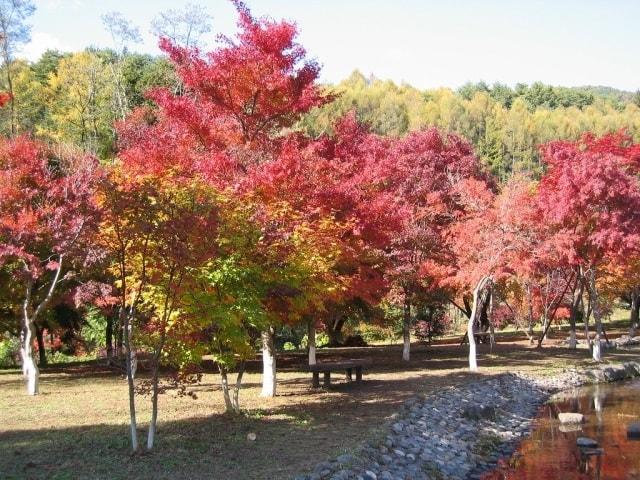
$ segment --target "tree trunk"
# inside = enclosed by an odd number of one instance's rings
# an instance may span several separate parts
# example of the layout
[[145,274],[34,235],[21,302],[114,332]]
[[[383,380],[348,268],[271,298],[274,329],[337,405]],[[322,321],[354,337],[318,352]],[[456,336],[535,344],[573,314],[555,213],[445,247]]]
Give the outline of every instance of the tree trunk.
[[16,135],[16,117],[15,110],[16,112],[15,98],[13,84],[13,80],[11,70],[11,60],[8,53],[5,53],[4,57],[5,63],[8,92],[10,95],[10,111],[11,135],[12,137]]
[[530,285],[527,285],[527,289],[528,319],[528,333],[530,344],[532,346],[534,342],[533,317],[533,307],[532,300],[531,289]]
[[601,341],[602,333],[602,318],[598,294],[596,284],[596,272],[591,272],[589,280],[590,295],[591,299],[594,318],[594,322],[596,330],[593,346],[592,354],[594,361],[598,362],[602,361]]
[[115,352],[116,358],[120,359],[123,357],[124,347],[124,330],[122,322],[120,320],[120,316],[118,316],[119,319],[116,325],[116,333]]
[[316,365],[316,331],[315,327],[314,320],[310,320],[308,323],[308,365]]
[[34,323],[34,318],[30,315],[31,311],[31,299],[33,284],[28,282],[25,291],[25,298],[23,303],[22,314],[21,345],[20,353],[21,353],[23,373],[27,381],[27,391],[28,395],[35,395],[39,393],[39,371],[33,356],[33,345]]
[[41,367],[47,365],[47,359],[44,341],[43,334],[43,330],[36,324],[33,325],[35,330],[38,347],[39,361],[39,366]]
[[495,332],[493,322],[493,292],[489,292],[489,306],[487,314],[487,320],[489,324],[490,348],[491,354],[495,343]]
[[471,315],[473,306],[470,304],[470,300],[467,296],[463,296],[462,300],[463,300],[465,314],[468,319]]
[[547,336],[549,327],[549,320],[545,314],[543,319],[542,332],[542,336],[540,341],[541,343],[547,340]]
[[158,408],[158,398],[159,368],[159,359],[160,355],[159,353],[155,355],[152,376],[152,412],[147,439],[147,450],[149,451],[153,449],[157,426]]
[[478,316],[479,310],[479,301],[481,301],[481,295],[483,290],[491,279],[488,277],[483,277],[474,290],[473,295],[473,305],[472,312],[469,318],[467,333],[469,344],[469,365],[470,371],[474,372],[478,370],[477,361],[475,335],[474,326],[476,317]]
[[410,339],[411,315],[411,305],[408,293],[405,290],[404,296],[403,319],[403,350],[402,357],[403,361],[410,361],[410,350],[411,346]]
[[631,301],[630,318],[630,322],[629,337],[635,337],[637,328],[640,321],[640,292],[638,289],[634,289],[631,293]]
[[591,315],[592,309],[591,294],[589,294],[589,298],[588,307],[584,317],[584,322],[585,341],[590,352],[592,352],[592,344],[589,332],[589,322]]
[[225,405],[225,413],[233,413],[234,411],[231,399],[228,381],[228,372],[226,366],[219,364],[218,366],[220,374],[221,380],[221,386],[223,394]]
[[245,369],[245,365],[246,365],[243,359],[238,366],[238,371],[235,385],[233,393],[232,406],[236,414],[240,414],[241,410],[239,404],[239,393],[241,389],[242,384],[242,380]]
[[34,328],[31,320],[26,314],[23,318],[23,325],[21,343],[21,353],[23,369],[23,374],[27,381],[27,391],[28,395],[35,395],[39,393],[39,370],[33,356],[33,340]]
[[122,328],[123,341],[125,350],[125,358],[127,377],[129,401],[130,425],[130,430],[132,450],[136,453],[139,449],[137,434],[136,409],[135,404],[135,391],[133,371],[132,366],[133,360],[130,333],[130,320],[129,315],[124,314],[124,307],[121,310],[120,318],[124,318],[124,322],[121,322]]
[[34,310],[32,306],[32,299],[33,283],[29,280],[25,286],[25,296],[23,302],[22,311],[21,349],[20,351],[23,363],[23,374],[27,379],[27,391],[29,395],[36,395],[39,391],[39,371],[33,356],[33,336],[35,323],[40,314],[46,309],[52,298],[61,274],[64,255],[60,254],[58,258],[58,265],[55,273],[45,297]]
[[570,332],[569,349],[577,349],[576,327],[577,319],[580,305],[582,300],[583,290],[583,282],[579,275],[577,279],[577,284],[574,292],[569,321],[570,325]]
[[261,396],[266,397],[274,397],[276,394],[276,364],[274,338],[275,334],[275,330],[272,325],[268,330],[262,332],[262,348],[263,366],[262,389]]
[[478,370],[477,362],[476,349],[474,326],[475,307],[468,321],[467,334],[469,345],[469,367],[470,371],[474,372]]
[[108,315],[107,320],[105,334],[105,340],[106,356],[109,363],[113,358],[113,326],[114,320],[113,315]]
[[329,347],[337,347],[341,345],[340,338],[342,329],[344,325],[345,321],[345,317],[341,317],[329,322],[326,332],[329,339]]

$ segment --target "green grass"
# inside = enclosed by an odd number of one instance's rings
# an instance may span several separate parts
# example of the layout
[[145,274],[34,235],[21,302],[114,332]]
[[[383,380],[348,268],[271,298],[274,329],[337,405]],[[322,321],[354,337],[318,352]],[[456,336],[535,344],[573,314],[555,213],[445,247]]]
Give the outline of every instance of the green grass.
[[[393,414],[401,409],[406,399],[419,393],[427,393],[442,386],[468,382],[480,376],[519,370],[538,375],[548,375],[568,367],[592,364],[587,350],[571,351],[553,346],[565,333],[553,333],[548,345],[541,349],[532,348],[515,336],[500,342],[490,351],[488,345],[479,345],[480,374],[469,374],[467,370],[466,347],[458,347],[459,337],[450,345],[413,346],[411,363],[401,362],[401,346],[330,349],[319,351],[319,361],[343,358],[370,358],[372,362],[361,385],[347,384],[336,374],[334,389],[327,391],[310,389],[310,374],[304,370],[305,355],[288,353],[279,356],[279,395],[272,399],[260,398],[259,359],[250,363],[240,399],[246,414],[237,417],[223,414],[223,404],[218,377],[211,368],[195,388],[196,399],[181,397],[172,392],[161,396],[157,449],[151,454],[131,456],[129,452],[126,382],[121,376],[94,363],[43,368],[41,394],[34,398],[25,395],[21,377],[18,370],[0,370],[0,479],[232,479],[284,479],[311,468],[319,462],[345,452],[353,452],[361,442],[381,435]],[[144,441],[149,415],[149,398],[139,397],[137,401],[141,440]],[[639,358],[632,350],[606,356],[611,361]],[[257,433],[256,442],[246,440],[249,432]]]

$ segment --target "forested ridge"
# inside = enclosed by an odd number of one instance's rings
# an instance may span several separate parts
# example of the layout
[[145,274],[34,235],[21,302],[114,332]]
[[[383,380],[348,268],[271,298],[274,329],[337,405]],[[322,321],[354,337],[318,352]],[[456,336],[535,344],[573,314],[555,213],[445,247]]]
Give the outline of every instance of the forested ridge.
[[626,129],[636,142],[640,139],[640,93],[627,92],[608,87],[554,87],[537,82],[532,84],[518,84],[514,87],[498,83],[491,85],[482,82],[466,84],[458,89],[442,88],[430,90],[420,90],[408,84],[398,84],[354,71],[351,76],[338,84],[324,87],[337,96],[335,101],[311,112],[301,122],[303,129],[313,135],[330,130],[334,120],[355,108],[359,118],[375,132],[384,135],[402,135],[431,125],[461,135],[473,144],[478,155],[496,176],[503,180],[513,172],[528,172],[539,175],[542,168],[539,152],[539,145],[555,139],[577,140],[584,132],[592,132],[599,135]]
[[[458,134],[470,141],[484,164],[503,182],[512,172],[542,173],[538,146],[554,139],[577,140],[585,131],[601,135],[614,131],[626,130],[636,142],[640,138],[640,93],[627,92],[608,87],[553,87],[539,82],[511,87],[501,84],[469,83],[457,89],[442,88],[423,91],[407,84],[398,84],[355,72],[337,85],[324,85],[324,90],[335,97],[335,101],[311,111],[294,127],[314,136],[330,132],[335,121],[353,110],[361,121],[377,134],[398,136],[430,126]],[[113,123],[135,107],[150,103],[145,97],[146,90],[157,87],[179,88],[173,67],[166,58],[126,51],[120,53],[111,49],[90,49],[73,53],[48,50],[35,63],[16,59],[11,65],[16,108],[15,125],[18,132],[29,132],[50,142],[69,142],[105,158],[113,155],[115,137]],[[5,135],[11,131],[10,110],[2,110],[0,114],[0,129]],[[0,88],[7,89],[5,76]],[[123,106],[120,98],[127,99]]]

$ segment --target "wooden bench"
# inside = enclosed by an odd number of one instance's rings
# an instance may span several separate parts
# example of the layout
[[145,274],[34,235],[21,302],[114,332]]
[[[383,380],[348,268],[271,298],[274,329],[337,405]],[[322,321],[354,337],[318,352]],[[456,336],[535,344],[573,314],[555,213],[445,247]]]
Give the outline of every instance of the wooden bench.
[[313,376],[312,384],[313,388],[320,388],[320,382],[319,378],[321,371],[324,375],[323,386],[329,389],[331,382],[331,371],[345,371],[346,375],[346,379],[349,383],[353,381],[353,373],[355,370],[355,382],[362,382],[362,372],[363,368],[368,362],[361,360],[346,360],[348,361],[318,363],[314,365],[311,365],[307,368],[312,372]]

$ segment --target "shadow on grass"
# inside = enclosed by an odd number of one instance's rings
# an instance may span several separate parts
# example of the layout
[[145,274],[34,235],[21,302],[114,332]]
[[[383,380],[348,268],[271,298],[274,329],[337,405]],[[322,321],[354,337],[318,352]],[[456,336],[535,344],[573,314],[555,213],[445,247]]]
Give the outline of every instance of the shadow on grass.
[[[0,479],[201,479],[272,479],[289,478],[336,454],[349,450],[381,429],[391,414],[399,410],[404,401],[413,395],[446,385],[454,385],[478,377],[467,372],[467,347],[449,344],[431,346],[413,345],[411,362],[401,361],[401,346],[331,349],[319,352],[319,362],[349,358],[366,358],[371,360],[362,384],[348,383],[338,374],[330,393],[310,389],[311,374],[306,371],[306,355],[299,353],[278,355],[278,367],[281,372],[295,372],[281,378],[282,397],[287,397],[286,402],[263,409],[250,410],[242,417],[215,415],[164,421],[161,408],[156,450],[151,454],[133,457],[129,455],[127,425],[96,425],[50,429],[44,423],[35,428],[33,423],[23,430],[3,431],[0,423]],[[563,365],[589,361],[589,351],[550,347],[539,349],[499,342],[492,350],[488,345],[479,345],[479,363],[482,369],[496,368],[508,371],[524,368],[548,368],[549,364]],[[118,378],[120,374],[96,364],[46,370],[48,382],[61,382],[66,386],[77,380]],[[637,352],[620,352],[610,356],[618,359],[637,358]],[[216,390],[220,387],[211,381],[198,385],[199,389]],[[259,371],[261,363],[257,359],[250,364],[250,371]],[[255,442],[247,441],[249,431],[258,434]],[[20,402],[11,408],[29,408],[29,404]],[[0,385],[21,381],[13,369],[14,379]],[[253,379],[244,388],[258,387]],[[126,418],[125,411],[117,418]],[[88,412],[78,411],[80,417]],[[87,411],[93,406],[87,402]]]
[[[382,424],[390,413],[398,410],[406,398],[416,392],[416,381],[402,380],[371,380],[358,384],[338,383],[334,388],[340,395],[324,395],[308,390],[309,395],[320,396],[317,402],[294,402],[268,409],[250,411],[244,416],[215,415],[170,421],[160,419],[156,448],[152,454],[130,457],[127,425],[96,425],[55,429],[43,428],[0,432],[0,477],[4,479],[193,479],[273,479],[288,478],[315,465],[328,457],[351,449]],[[467,374],[452,374],[448,380],[452,383],[465,380]],[[258,434],[255,443],[246,439],[249,432]],[[141,430],[141,443],[146,440]]]

